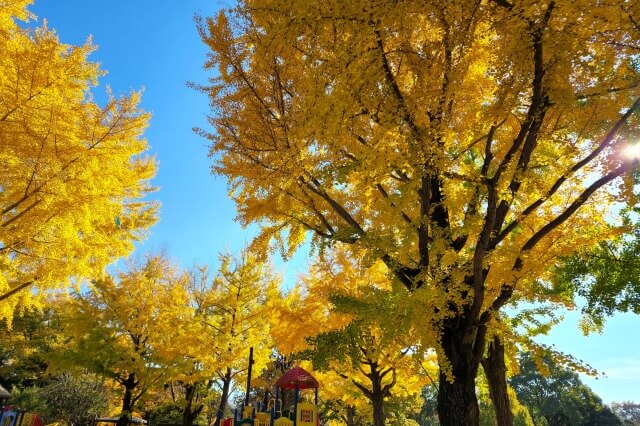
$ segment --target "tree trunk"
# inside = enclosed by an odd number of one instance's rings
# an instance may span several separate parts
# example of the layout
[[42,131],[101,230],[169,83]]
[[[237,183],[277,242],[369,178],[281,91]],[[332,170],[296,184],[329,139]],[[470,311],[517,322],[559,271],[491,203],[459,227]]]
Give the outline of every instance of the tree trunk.
[[182,413],[183,420],[182,423],[183,426],[192,426],[195,420],[202,410],[204,405],[200,404],[197,408],[193,409],[193,404],[197,391],[198,383],[194,383],[192,384],[185,384],[185,399],[186,403]]
[[[474,352],[474,345],[480,344],[484,336],[474,335],[472,329],[462,324],[454,324],[456,319],[446,322],[442,335],[442,346],[447,360],[439,360],[440,367],[438,401],[438,415],[441,426],[479,426],[479,408],[475,388],[475,380],[481,358]],[[446,365],[450,365],[453,376],[453,382],[448,381],[445,373]]]
[[[366,375],[371,383],[371,390],[353,378],[352,383],[361,390],[366,397],[371,402],[373,414],[373,426],[384,426],[386,421],[386,414],[384,408],[384,404],[385,398],[391,396],[390,388],[395,384],[395,370],[389,369],[383,372],[376,361],[368,360],[364,363],[370,367],[370,373]],[[383,386],[383,378],[393,370],[393,382]],[[366,354],[365,350],[361,348],[362,352]]]
[[354,406],[347,406],[346,409],[346,426],[356,426],[355,417],[355,411],[356,411]]
[[513,426],[513,415],[511,410],[508,392],[508,387],[506,379],[506,365],[504,355],[504,346],[496,334],[489,346],[487,356],[482,362],[489,388],[490,397],[494,407],[498,426]]
[[374,392],[371,399],[373,411],[373,426],[385,426],[386,416],[384,409],[384,395],[380,392]]
[[228,367],[226,373],[223,379],[222,394],[220,400],[219,406],[214,426],[220,426],[220,421],[223,415],[226,408],[229,395],[230,384],[231,380],[231,371]]
[[125,387],[125,392],[122,401],[122,410],[118,420],[115,426],[127,426],[130,424],[132,415],[133,407],[133,391],[136,387],[137,383],[135,379],[135,373],[130,373],[127,378],[127,379],[120,383]]
[[372,387],[371,391],[368,396],[372,404],[373,416],[373,426],[384,426],[386,421],[386,414],[384,408],[384,401],[386,397],[390,395],[389,390],[384,388],[382,382],[384,378],[377,362],[371,362],[369,363],[371,371],[369,377],[371,381]]

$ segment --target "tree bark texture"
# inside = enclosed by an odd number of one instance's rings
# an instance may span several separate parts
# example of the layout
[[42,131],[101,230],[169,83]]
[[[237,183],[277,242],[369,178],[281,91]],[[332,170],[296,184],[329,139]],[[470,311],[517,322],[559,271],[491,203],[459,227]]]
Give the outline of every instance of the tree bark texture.
[[193,404],[195,397],[197,393],[198,383],[191,384],[185,384],[185,399],[186,403],[182,415],[183,419],[182,426],[192,426],[195,420],[203,409],[203,405],[201,404],[194,409]]
[[511,410],[508,392],[508,385],[506,379],[506,374],[507,370],[505,360],[504,347],[499,337],[496,335],[490,343],[487,355],[482,362],[489,388],[490,397],[492,401],[496,416],[498,426],[513,426],[513,415]]
[[385,426],[386,414],[384,408],[384,401],[386,396],[388,396],[384,390],[382,382],[383,378],[377,364],[372,362],[370,378],[372,383],[372,391],[370,396],[373,412],[373,422],[374,426]]
[[356,426],[355,415],[356,410],[354,406],[347,406],[346,411],[346,426]]
[[[479,343],[475,341],[477,337],[470,334],[468,327],[459,325],[454,328],[452,320],[445,325],[442,337],[442,346],[447,359],[440,361],[439,388],[437,404],[440,426],[479,426],[479,409],[475,387],[475,380],[481,359],[476,355],[476,347]],[[446,366],[443,362],[449,362],[454,381],[449,381],[445,372]]]

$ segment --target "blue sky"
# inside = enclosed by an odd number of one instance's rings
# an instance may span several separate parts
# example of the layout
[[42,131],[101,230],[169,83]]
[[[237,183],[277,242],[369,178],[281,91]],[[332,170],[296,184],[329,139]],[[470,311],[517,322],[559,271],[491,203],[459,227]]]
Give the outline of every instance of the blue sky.
[[[244,230],[234,221],[235,213],[234,205],[227,197],[226,183],[222,178],[212,176],[209,171],[211,162],[207,155],[207,142],[193,133],[192,127],[207,127],[208,98],[186,86],[186,82],[205,83],[207,76],[202,67],[207,52],[196,33],[193,15],[213,16],[222,7],[229,6],[232,1],[210,0],[108,0],[36,0],[31,9],[41,21],[47,19],[49,27],[56,29],[62,42],[81,45],[91,35],[99,50],[90,57],[108,71],[94,92],[97,101],[103,99],[107,83],[117,95],[144,88],[143,107],[154,115],[146,135],[159,164],[159,173],[153,183],[161,189],[153,196],[162,202],[160,222],[152,229],[150,238],[139,247],[138,253],[165,249],[186,268],[195,262],[215,265],[217,253],[225,250],[238,251],[251,239],[251,231]],[[629,400],[640,401],[640,316],[630,314],[618,315],[609,320],[602,335],[581,336],[577,325],[578,313],[570,312],[566,321],[541,340],[571,354],[607,374],[607,378],[596,379],[585,378],[585,382],[606,402]],[[306,253],[301,253],[288,265],[278,261],[278,268],[289,283],[304,268]]]

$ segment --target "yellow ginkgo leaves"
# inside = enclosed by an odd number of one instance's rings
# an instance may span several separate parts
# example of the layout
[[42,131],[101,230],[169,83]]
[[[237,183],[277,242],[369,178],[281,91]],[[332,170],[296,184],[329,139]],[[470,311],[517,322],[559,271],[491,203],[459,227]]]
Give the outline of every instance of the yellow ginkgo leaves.
[[100,106],[92,99],[90,91],[103,72],[86,57],[95,49],[89,42],[81,47],[62,44],[53,31],[45,27],[29,30],[16,26],[13,19],[26,17],[25,2],[10,2],[0,5],[0,149],[0,316],[8,316],[16,305],[24,307],[37,302],[39,293],[50,288],[57,288],[93,274],[100,274],[105,266],[116,258],[131,253],[134,241],[142,237],[145,230],[155,222],[157,205],[142,198],[150,191],[149,180],[155,175],[155,161],[145,153],[148,145],[142,136],[150,116],[139,108],[140,93],[135,92],[127,96],[109,95],[106,105]]

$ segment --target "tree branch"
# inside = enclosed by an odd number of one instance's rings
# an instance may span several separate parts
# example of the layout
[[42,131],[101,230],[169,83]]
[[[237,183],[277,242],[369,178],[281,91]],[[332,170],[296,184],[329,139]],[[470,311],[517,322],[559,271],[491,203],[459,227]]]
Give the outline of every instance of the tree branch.
[[28,281],[21,284],[17,286],[5,293],[1,295],[0,296],[0,301],[2,301],[8,298],[22,290],[30,286],[36,282],[36,280],[31,280],[33,281]]
[[321,186],[317,180],[312,178],[313,185],[302,177],[299,177],[299,181],[317,195],[324,199],[341,218],[354,229],[355,232],[360,236],[366,234],[364,230],[359,224],[344,207],[330,196],[327,193]]
[[[593,193],[616,178],[628,171],[633,165],[637,165],[637,159],[632,162],[626,162],[614,170],[599,179],[593,183],[587,188],[559,215],[553,220],[536,232],[523,246],[521,250],[521,255],[516,258],[513,265],[512,270],[517,271],[521,270],[524,264],[522,255],[535,247],[539,241],[570,218],[589,198]],[[509,284],[503,286],[500,293],[491,306],[490,310],[496,311],[502,307],[512,296],[514,289],[514,285]]]
[[622,115],[603,139],[596,149],[580,161],[573,166],[568,171],[558,178],[544,196],[538,199],[528,206],[522,213],[519,218],[515,219],[504,228],[496,237],[491,245],[492,249],[496,246],[525,219],[554,194],[570,176],[581,169],[595,158],[606,148],[610,146],[621,127],[625,124],[628,118],[640,108],[640,98],[638,98],[630,108]]

